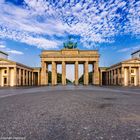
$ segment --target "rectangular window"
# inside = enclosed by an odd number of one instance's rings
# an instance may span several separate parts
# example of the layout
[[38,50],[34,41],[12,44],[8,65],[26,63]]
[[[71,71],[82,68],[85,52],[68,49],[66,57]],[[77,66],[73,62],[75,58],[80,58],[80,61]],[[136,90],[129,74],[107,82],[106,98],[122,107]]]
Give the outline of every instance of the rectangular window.
[[5,76],[4,81],[4,85],[8,84],[7,83],[7,78]]
[[5,75],[7,72],[7,70],[4,70]]
[[131,83],[134,84],[134,77],[131,77]]
[[134,70],[132,68],[131,73],[134,73]]

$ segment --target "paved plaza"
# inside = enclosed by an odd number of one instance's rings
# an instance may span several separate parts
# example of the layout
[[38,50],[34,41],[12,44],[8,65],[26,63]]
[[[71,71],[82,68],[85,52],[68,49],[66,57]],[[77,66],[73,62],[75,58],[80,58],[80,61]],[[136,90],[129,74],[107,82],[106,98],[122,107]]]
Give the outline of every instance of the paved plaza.
[[120,87],[112,87],[114,86],[106,87],[84,86],[77,86],[67,85],[69,86],[41,87],[32,87],[10,88],[1,88],[0,91],[0,139],[10,139],[42,140],[140,140],[140,88]]

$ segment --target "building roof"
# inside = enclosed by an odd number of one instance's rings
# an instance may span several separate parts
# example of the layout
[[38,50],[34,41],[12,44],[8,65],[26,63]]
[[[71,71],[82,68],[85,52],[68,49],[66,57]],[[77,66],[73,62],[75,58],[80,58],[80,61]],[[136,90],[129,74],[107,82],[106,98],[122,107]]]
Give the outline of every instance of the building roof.
[[135,51],[132,53],[130,54],[132,55],[136,53],[140,52],[140,48],[139,50]]
[[8,54],[2,51],[0,51],[0,53],[1,53],[8,56]]
[[10,63],[24,67],[30,69],[34,69],[30,67],[20,63],[13,61],[8,59],[0,58],[0,61],[6,61]]
[[136,62],[137,60],[140,61],[140,58],[130,58],[132,59],[125,60],[115,64],[110,66],[108,69],[112,68],[119,65],[127,63],[130,63],[135,60]]

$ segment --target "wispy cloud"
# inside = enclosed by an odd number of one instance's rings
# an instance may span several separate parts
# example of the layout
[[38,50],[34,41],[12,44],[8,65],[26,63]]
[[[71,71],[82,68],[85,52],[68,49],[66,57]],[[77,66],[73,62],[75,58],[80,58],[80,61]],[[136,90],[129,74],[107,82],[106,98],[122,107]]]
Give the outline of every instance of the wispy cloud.
[[77,1],[72,1],[68,2],[67,0],[60,1],[44,0],[37,1],[39,0],[24,0],[25,5],[19,7],[15,5],[6,3],[2,0],[0,2],[0,10],[1,8],[0,15],[1,18],[0,23],[0,38],[8,38],[19,41],[45,49],[58,47],[60,44],[59,40],[54,39],[54,36],[59,36],[64,37],[68,34],[76,35],[81,37],[81,43],[91,44],[84,47],[90,47],[95,43],[110,42],[114,42],[114,37],[120,34],[130,34],[134,36],[140,36],[140,2],[133,0],[130,1],[118,0],[103,1],[99,2],[91,0],[85,1],[81,0]]
[[6,48],[5,43],[4,42],[0,42],[0,49],[5,48]]
[[130,48],[126,47],[122,49],[120,49],[116,52],[122,53],[127,52],[131,52],[131,53],[136,50],[140,49],[140,46],[136,46],[132,47],[128,47]]
[[24,53],[20,51],[14,50],[9,50],[6,52],[13,54],[19,55],[23,55]]
[[10,48],[6,46],[5,42],[0,42],[0,50],[8,53],[9,55],[9,53],[12,54],[19,55],[23,55],[24,53],[20,51],[11,49]]

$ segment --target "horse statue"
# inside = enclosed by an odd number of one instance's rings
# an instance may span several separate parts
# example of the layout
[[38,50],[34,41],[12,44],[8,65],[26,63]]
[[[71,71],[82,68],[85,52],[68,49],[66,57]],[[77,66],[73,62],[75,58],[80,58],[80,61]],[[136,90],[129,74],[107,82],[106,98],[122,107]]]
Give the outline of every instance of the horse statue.
[[77,41],[76,43],[72,42],[70,37],[69,36],[69,41],[65,43],[63,43],[64,47],[65,48],[69,49],[73,49],[77,48]]

